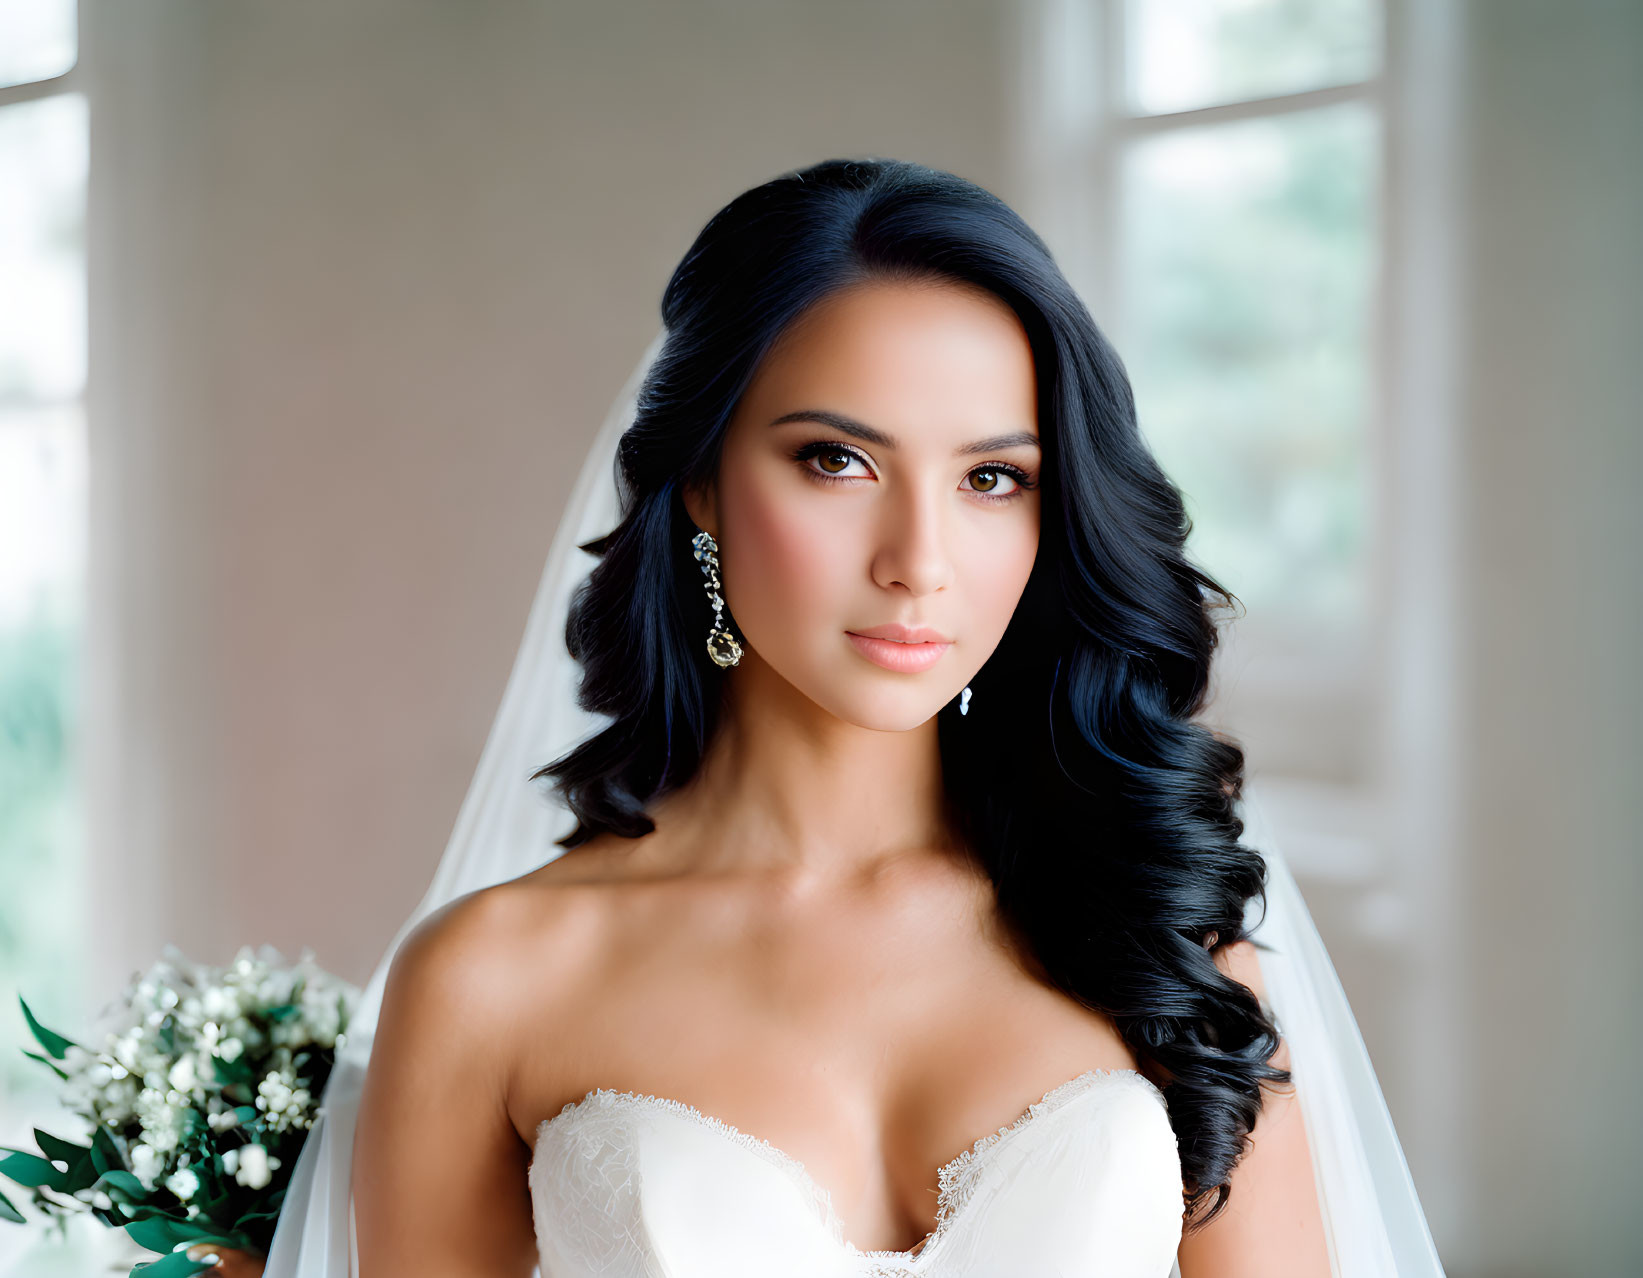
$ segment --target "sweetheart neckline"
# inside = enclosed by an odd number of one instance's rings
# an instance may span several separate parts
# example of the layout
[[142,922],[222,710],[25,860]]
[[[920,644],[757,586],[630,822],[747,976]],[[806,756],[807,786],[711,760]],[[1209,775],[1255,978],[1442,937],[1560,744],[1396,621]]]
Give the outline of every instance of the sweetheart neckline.
[[907,1266],[921,1265],[947,1234],[964,1207],[981,1156],[1043,1116],[1094,1090],[1097,1082],[1122,1080],[1138,1082],[1167,1109],[1167,1102],[1158,1086],[1136,1069],[1096,1067],[1051,1088],[1010,1123],[977,1138],[972,1145],[938,1168],[937,1224],[908,1250],[862,1249],[846,1238],[829,1190],[816,1181],[802,1162],[778,1147],[677,1099],[632,1091],[595,1087],[538,1124],[533,1150],[533,1161],[552,1125],[596,1104],[625,1104],[636,1108],[648,1105],[673,1112],[762,1157],[779,1167],[809,1196],[833,1240],[855,1257]]

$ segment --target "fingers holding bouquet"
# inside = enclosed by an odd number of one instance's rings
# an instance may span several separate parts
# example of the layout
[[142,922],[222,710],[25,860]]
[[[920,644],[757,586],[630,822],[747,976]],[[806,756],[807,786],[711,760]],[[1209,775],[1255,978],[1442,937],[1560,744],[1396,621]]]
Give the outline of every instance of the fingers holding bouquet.
[[189,1259],[199,1261],[212,1265],[211,1272],[227,1278],[260,1278],[264,1271],[264,1258],[253,1253],[231,1249],[205,1243],[189,1248],[187,1254]]

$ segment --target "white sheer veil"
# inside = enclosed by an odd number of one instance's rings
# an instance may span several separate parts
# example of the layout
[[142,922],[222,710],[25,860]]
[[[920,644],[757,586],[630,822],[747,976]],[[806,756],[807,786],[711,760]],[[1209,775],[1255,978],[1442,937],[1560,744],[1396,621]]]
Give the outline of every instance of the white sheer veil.
[[[567,807],[529,775],[605,723],[575,704],[580,669],[567,652],[563,633],[571,597],[596,560],[578,547],[614,528],[621,516],[616,463],[618,440],[633,419],[641,386],[666,336],[659,331],[624,385],[588,452],[551,546],[505,693],[445,852],[424,897],[385,950],[360,1000],[321,1102],[321,1111],[293,1171],[266,1265],[264,1278],[354,1278],[358,1271],[349,1188],[356,1117],[388,970],[399,945],[419,920],[458,896],[526,873],[563,852],[553,843],[575,824]],[[1254,937],[1268,947],[1258,955],[1273,1017],[1288,1042],[1331,1247],[1333,1278],[1441,1278],[1443,1273],[1392,1121],[1345,993],[1251,786],[1244,796],[1245,843],[1263,852],[1269,865],[1268,906]]]

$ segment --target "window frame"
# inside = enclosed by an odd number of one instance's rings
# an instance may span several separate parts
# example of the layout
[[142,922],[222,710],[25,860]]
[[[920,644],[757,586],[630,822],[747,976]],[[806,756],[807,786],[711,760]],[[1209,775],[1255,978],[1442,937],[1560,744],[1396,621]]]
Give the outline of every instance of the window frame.
[[1348,784],[1367,780],[1363,744],[1341,737],[1342,725],[1362,725],[1373,704],[1389,638],[1389,414],[1393,381],[1388,317],[1398,311],[1391,254],[1396,240],[1391,88],[1396,72],[1391,28],[1395,0],[1380,0],[1375,12],[1379,56],[1373,75],[1348,83],[1172,111],[1136,114],[1127,104],[1126,0],[1033,0],[1018,31],[1014,177],[1023,205],[1051,243],[1064,270],[1121,354],[1128,348],[1117,266],[1122,250],[1120,212],[1123,164],[1131,146],[1173,131],[1286,115],[1355,101],[1371,113],[1378,142],[1375,193],[1375,271],[1370,302],[1365,452],[1367,540],[1362,568],[1368,605],[1362,624],[1311,624],[1250,614],[1224,630],[1226,652],[1217,662],[1217,678],[1232,675],[1240,702],[1235,721],[1260,724],[1259,735],[1272,742],[1279,767],[1292,757],[1303,774],[1301,742],[1314,752],[1323,741],[1328,779]]

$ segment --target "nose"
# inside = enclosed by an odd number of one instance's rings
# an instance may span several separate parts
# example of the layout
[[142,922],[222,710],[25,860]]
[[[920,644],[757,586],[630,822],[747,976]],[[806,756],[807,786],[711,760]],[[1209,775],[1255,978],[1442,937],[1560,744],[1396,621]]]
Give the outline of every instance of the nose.
[[886,504],[872,570],[874,581],[886,590],[900,584],[916,597],[945,588],[952,583],[955,573],[946,508],[937,496],[905,490]]

